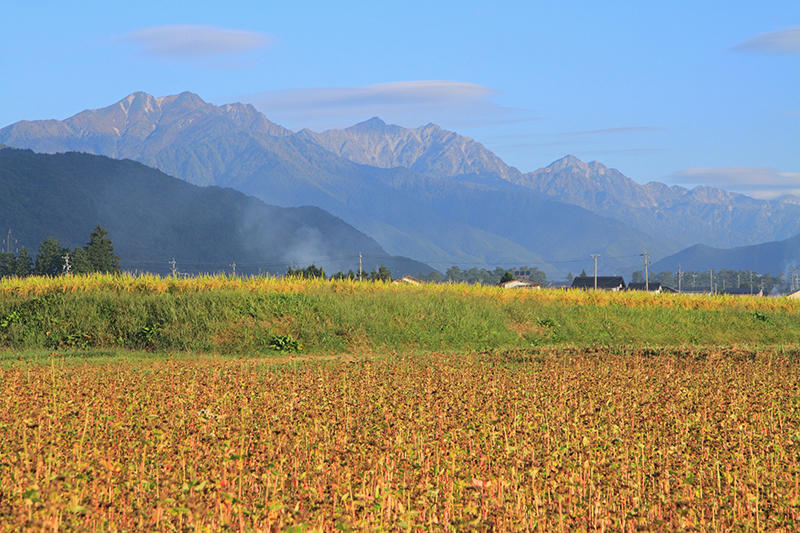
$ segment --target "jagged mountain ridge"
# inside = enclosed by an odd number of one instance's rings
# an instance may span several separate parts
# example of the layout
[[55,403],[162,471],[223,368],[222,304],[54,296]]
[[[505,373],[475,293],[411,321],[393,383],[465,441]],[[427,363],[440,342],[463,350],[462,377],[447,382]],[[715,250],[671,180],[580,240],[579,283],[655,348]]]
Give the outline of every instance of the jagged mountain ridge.
[[567,156],[546,167],[524,175],[515,183],[558,200],[573,204],[638,227],[650,234],[686,244],[704,243],[724,247],[781,239],[800,233],[800,206],[789,201],[777,200],[773,201],[761,200],[711,187],[700,186],[690,189],[653,182],[642,185],[596,161],[586,163],[573,156]]
[[300,134],[339,155],[355,161],[387,168],[401,166],[424,174],[451,177],[461,174],[474,174],[486,177],[494,176],[562,202],[573,204],[641,229],[663,241],[666,247],[678,248],[699,242],[719,246],[731,246],[761,242],[767,239],[781,239],[800,232],[800,210],[797,201],[791,199],[761,200],[711,187],[700,186],[692,189],[655,182],[640,184],[621,173],[596,161],[586,162],[569,155],[535,171],[524,173],[506,164],[490,150],[471,139],[431,124],[414,129],[386,124],[377,117],[348,128],[317,133],[303,130]]
[[[215,130],[231,136],[232,142],[242,144],[265,138],[291,136],[291,131],[271,122],[251,105],[235,103],[218,106],[206,103],[198,95],[188,92],[162,97],[155,97],[143,92],[134,92],[115,104],[96,110],[86,110],[64,120],[21,121],[0,130],[0,138],[10,146],[28,148],[41,153],[77,151],[107,156],[118,159],[130,158],[160,169],[171,175],[177,175],[176,168],[172,168],[170,151],[175,142],[189,130]],[[230,158],[230,154],[222,150],[210,155],[211,168],[205,167],[189,159],[183,163],[183,173],[191,176],[187,181],[201,185],[218,184],[214,177]]]
[[388,125],[377,116],[345,129],[315,133],[307,129],[301,130],[298,135],[317,143],[336,154],[359,163],[384,168],[403,167],[425,174],[447,177],[462,175],[495,175],[510,181],[521,174],[518,170],[508,165],[492,152],[474,140],[430,123],[415,129],[409,129],[394,125]]
[[359,252],[363,254],[365,265],[386,264],[395,275],[427,273],[432,270],[429,266],[401,257],[390,256],[371,238],[321,209],[314,207],[283,208],[269,205],[231,189],[195,186],[133,161],[72,152],[52,155],[38,154],[28,150],[0,149],[0,227],[12,229],[15,239],[34,253],[40,242],[51,235],[69,247],[82,246],[94,225],[101,224],[109,231],[124,268],[167,273],[169,259],[175,257],[182,272],[206,272],[229,271],[232,262],[238,263],[237,272],[248,274],[263,272],[284,273],[288,266],[315,263],[329,271],[357,269]]

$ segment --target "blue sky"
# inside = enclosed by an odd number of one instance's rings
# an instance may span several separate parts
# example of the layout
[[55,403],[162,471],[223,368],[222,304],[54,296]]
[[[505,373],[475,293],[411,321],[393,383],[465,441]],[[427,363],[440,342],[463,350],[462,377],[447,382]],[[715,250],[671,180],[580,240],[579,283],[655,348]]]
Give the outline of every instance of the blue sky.
[[104,107],[139,89],[160,96],[189,90],[216,104],[238,101],[252,102],[271,119],[292,129],[344,127],[376,115],[409,128],[432,122],[474,138],[523,171],[533,170],[569,153],[586,160],[598,160],[641,182],[656,180],[689,185],[704,183],[764,196],[800,190],[800,1],[754,2],[345,2],[140,2],[132,3],[5,0],[2,5],[0,67],[4,79],[0,87],[0,126],[24,119],[65,118],[87,108]]

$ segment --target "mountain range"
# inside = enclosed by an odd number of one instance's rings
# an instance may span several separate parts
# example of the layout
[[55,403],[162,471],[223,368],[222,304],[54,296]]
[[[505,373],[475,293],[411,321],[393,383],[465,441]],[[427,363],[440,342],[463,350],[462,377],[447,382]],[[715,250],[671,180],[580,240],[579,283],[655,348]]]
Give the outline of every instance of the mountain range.
[[0,129],[0,143],[50,153],[70,150],[133,159],[194,184],[231,187],[273,204],[285,206],[314,205],[327,210],[379,241],[389,253],[413,257],[440,268],[455,264],[463,266],[535,265],[555,276],[590,264],[589,253],[601,253],[601,269],[612,273],[634,268],[643,249],[657,259],[698,243],[726,247],[787,238],[800,232],[800,205],[790,199],[767,201],[708,187],[686,188],[654,182],[642,185],[597,162],[584,162],[570,155],[536,171],[525,173],[509,165],[478,142],[430,123],[415,129],[386,124],[377,117],[348,128],[317,133],[305,129],[295,133],[268,120],[252,106],[243,104],[211,105],[192,93],[157,98],[139,91],[110,106],[82,112],[65,120],[22,121]]
[[800,208],[796,199],[786,197],[771,201],[757,199],[716,188],[701,186],[690,189],[653,182],[642,185],[597,161],[583,162],[570,154],[541,169],[526,174],[508,165],[480,143],[431,124],[415,129],[386,124],[377,117],[349,128],[318,133],[302,130],[299,134],[342,156],[357,162],[385,168],[404,167],[424,174],[450,177],[466,174],[497,177],[564,203],[572,204],[641,229],[674,249],[700,242],[718,246],[731,246],[763,242],[800,233]]
[[39,154],[29,150],[2,148],[0,152],[0,228],[12,228],[16,242],[35,253],[40,242],[51,236],[70,248],[83,245],[92,228],[99,224],[108,230],[125,269],[167,273],[171,268],[168,262],[174,258],[180,271],[188,273],[230,271],[235,261],[238,273],[253,274],[260,272],[285,273],[289,266],[303,267],[314,262],[329,272],[357,270],[361,252],[366,270],[376,269],[383,263],[396,275],[430,273],[431,267],[406,258],[390,256],[372,239],[339,219],[316,207],[287,208],[272,206],[231,189],[195,186],[136,162],[73,152],[53,155]]

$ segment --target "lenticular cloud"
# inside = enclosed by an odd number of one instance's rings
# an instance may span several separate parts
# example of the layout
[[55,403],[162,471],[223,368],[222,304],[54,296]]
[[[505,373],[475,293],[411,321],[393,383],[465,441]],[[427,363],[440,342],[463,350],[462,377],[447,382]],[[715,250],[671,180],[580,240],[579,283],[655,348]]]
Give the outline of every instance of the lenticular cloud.
[[201,58],[234,54],[265,47],[270,43],[270,38],[265,34],[258,32],[198,25],[170,25],[144,28],[127,33],[122,39],[139,46],[143,52],[149,55],[182,59]]

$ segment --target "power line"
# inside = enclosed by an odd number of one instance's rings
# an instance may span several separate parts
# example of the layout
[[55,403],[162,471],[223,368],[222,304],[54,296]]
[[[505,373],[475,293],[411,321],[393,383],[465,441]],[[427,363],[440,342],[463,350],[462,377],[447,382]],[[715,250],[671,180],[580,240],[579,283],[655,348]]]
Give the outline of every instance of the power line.
[[648,259],[648,255],[646,251],[643,251],[642,255],[644,259],[645,282],[645,290],[649,292],[649,285],[648,266],[649,264]]
[[597,279],[597,261],[600,254],[591,254],[594,260],[594,290],[597,290],[598,286]]

